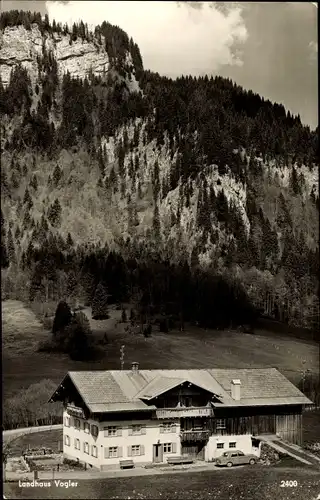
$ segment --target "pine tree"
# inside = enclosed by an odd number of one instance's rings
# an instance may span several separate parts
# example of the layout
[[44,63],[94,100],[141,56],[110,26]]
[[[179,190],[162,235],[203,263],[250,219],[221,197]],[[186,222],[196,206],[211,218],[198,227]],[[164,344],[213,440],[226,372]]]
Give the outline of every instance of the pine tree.
[[1,249],[1,268],[7,268],[9,265],[9,260],[7,248],[6,236],[5,223],[2,210],[1,211],[1,221],[0,219],[1,227],[1,243],[0,241]]
[[160,217],[158,205],[156,202],[154,207],[153,224],[153,231],[154,237],[157,242],[159,242],[161,237],[161,232]]
[[55,227],[59,227],[61,223],[61,217],[62,209],[60,203],[58,199],[55,199],[54,203],[51,205],[48,211],[48,219],[52,226]]
[[31,218],[29,210],[28,209],[24,211],[23,226],[24,229],[29,229],[31,224]]
[[15,264],[16,264],[16,251],[14,242],[11,229],[9,228],[7,236],[7,248],[10,265]]
[[30,194],[28,190],[28,188],[26,188],[23,200],[23,204],[27,204],[25,205],[30,206],[31,203],[32,205],[32,200]]
[[33,191],[37,191],[38,187],[37,175],[36,177],[35,173],[30,181],[30,186],[35,190]]
[[92,304],[92,318],[96,320],[103,320],[109,318],[108,311],[108,292],[106,287],[103,282],[100,282],[96,288],[93,299]]
[[152,181],[153,185],[153,188],[154,200],[157,201],[159,193],[160,185],[159,168],[159,164],[157,158],[154,165],[153,177]]
[[294,195],[298,195],[302,192],[301,191],[299,180],[298,177],[297,172],[294,166],[293,165],[292,169],[289,182],[289,185]]
[[91,331],[89,321],[85,314],[81,311],[73,316],[71,323],[67,326],[66,330],[67,340],[67,351],[71,359],[78,360],[88,360],[91,355]]
[[54,320],[53,323],[52,332],[54,336],[59,332],[61,332],[70,324],[72,319],[72,315],[70,307],[65,301],[60,301],[58,304],[55,314]]
[[69,231],[68,233],[66,242],[67,246],[69,249],[73,247],[74,243],[70,233]]
[[127,322],[127,317],[126,310],[124,309],[122,309],[121,320],[124,324],[125,323]]
[[228,220],[228,210],[229,212],[228,202],[226,198],[223,190],[220,190],[216,198],[216,203],[217,219],[221,222],[227,222]]
[[59,166],[60,165],[56,165],[56,166],[53,173],[53,182],[55,187],[57,187],[62,177],[62,171]]
[[15,239],[18,243],[20,240],[21,234],[21,230],[19,225],[17,225],[15,232]]

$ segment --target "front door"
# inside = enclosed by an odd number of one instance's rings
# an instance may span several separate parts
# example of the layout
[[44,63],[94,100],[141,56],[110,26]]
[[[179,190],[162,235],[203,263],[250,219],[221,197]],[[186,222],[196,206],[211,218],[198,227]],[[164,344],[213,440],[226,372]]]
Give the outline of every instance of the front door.
[[155,463],[159,463],[163,462],[163,449],[162,444],[154,444],[153,447],[153,462]]

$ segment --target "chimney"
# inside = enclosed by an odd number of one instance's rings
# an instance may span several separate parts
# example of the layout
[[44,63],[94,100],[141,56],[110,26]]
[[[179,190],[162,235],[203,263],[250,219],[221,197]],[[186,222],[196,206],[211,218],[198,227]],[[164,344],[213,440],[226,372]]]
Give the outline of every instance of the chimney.
[[139,368],[139,363],[137,362],[132,362],[132,372],[138,372]]
[[238,379],[233,379],[231,382],[231,396],[234,400],[239,401],[240,401],[241,397],[240,392],[241,394],[241,381]]

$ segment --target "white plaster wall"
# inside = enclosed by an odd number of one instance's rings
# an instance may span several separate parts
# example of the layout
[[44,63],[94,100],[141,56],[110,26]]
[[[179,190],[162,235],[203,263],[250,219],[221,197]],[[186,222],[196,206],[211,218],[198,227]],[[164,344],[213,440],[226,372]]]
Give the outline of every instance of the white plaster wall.
[[[210,461],[222,455],[225,451],[229,451],[233,449],[239,450],[246,454],[250,454],[253,453],[259,456],[259,449],[253,448],[252,445],[251,435],[215,435],[210,437],[205,450],[205,460]],[[229,445],[230,442],[236,442],[236,448],[230,448]],[[217,443],[224,443],[224,449],[217,448]]]
[[[163,461],[165,462],[168,457],[180,455],[181,451],[179,434],[180,432],[180,425],[176,421],[175,432],[160,433],[160,427],[161,421],[157,420],[135,420],[134,422],[126,420],[121,422],[117,421],[100,422],[100,432],[101,436],[100,441],[101,445],[101,449],[107,448],[113,446],[117,446],[122,447],[122,455],[121,459],[131,459],[136,463],[142,464],[147,463],[151,463],[153,460],[153,444],[157,444],[159,440],[160,444],[168,443],[176,443],[176,453],[163,453]],[[104,436],[104,427],[108,426],[118,426],[122,428],[122,436]],[[128,447],[133,445],[144,445],[144,455],[132,457],[128,456]],[[129,435],[129,427],[132,425],[138,425],[143,423],[146,427],[146,434],[136,435]],[[104,458],[103,454],[102,463],[107,466],[117,464],[119,463],[119,458]]]
[[[64,456],[67,458],[84,462],[94,467],[100,468],[101,454],[101,448],[99,440],[101,436],[99,431],[97,438],[90,433],[84,432],[84,424],[85,420],[80,418],[80,429],[76,429],[74,425],[75,417],[69,416],[65,410],[63,416],[63,448]],[[92,456],[91,451],[92,453],[91,446],[93,445],[97,446],[98,456],[96,457]],[[90,425],[97,425],[99,428],[99,423],[89,418],[87,421]],[[80,450],[75,449],[75,440],[76,438],[80,440]],[[86,441],[89,445],[89,454],[84,452],[84,444]],[[65,427],[65,416],[70,418],[70,427]],[[67,434],[70,438],[70,446],[65,444],[65,437]]]
[[[80,418],[81,426],[79,430],[74,427],[74,417],[70,417],[70,427],[63,426],[63,449],[65,457],[84,462],[94,467],[101,468],[106,468],[119,465],[119,460],[131,459],[137,464],[141,465],[153,462],[153,444],[162,443],[176,443],[176,448],[175,453],[163,453],[163,460],[165,463],[168,457],[177,456],[181,454],[180,433],[180,426],[177,421],[174,432],[160,433],[160,427],[161,421],[157,420],[138,420],[114,421],[98,422],[88,418],[87,423],[99,426],[99,435],[95,437],[90,434],[84,432],[84,420]],[[109,458],[105,458],[105,449],[113,446],[122,447],[122,457]],[[121,436],[104,436],[104,427],[113,426],[121,427],[122,431]],[[134,445],[144,445],[144,454],[139,456],[128,456],[128,447]],[[132,425],[138,425],[143,423],[146,427],[146,433],[138,435],[129,435],[129,427]],[[91,455],[91,445],[96,445],[98,449],[98,457],[96,458]],[[89,455],[84,452],[83,442],[89,442]],[[74,442],[75,438],[80,439],[80,450],[75,449]],[[70,446],[65,445],[65,435],[70,436]],[[65,424],[65,417],[68,416],[66,410],[63,415]]]

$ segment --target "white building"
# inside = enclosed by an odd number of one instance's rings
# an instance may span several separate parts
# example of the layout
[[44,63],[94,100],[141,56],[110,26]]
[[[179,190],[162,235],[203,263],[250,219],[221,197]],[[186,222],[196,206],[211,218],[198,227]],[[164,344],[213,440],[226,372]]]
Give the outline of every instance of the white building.
[[131,459],[137,467],[145,464],[166,462],[171,457],[187,455],[196,460],[211,461],[229,448],[259,455],[259,440],[254,437],[264,434],[276,434],[294,443],[302,443],[302,407],[311,403],[299,390],[274,368],[258,369],[158,370],[139,370],[137,363],[133,363],[132,370],[110,371],[69,372],[55,391],[50,401],[62,401],[64,406],[63,419],[63,451],[66,458],[73,459],[102,470],[119,466],[121,460]]

